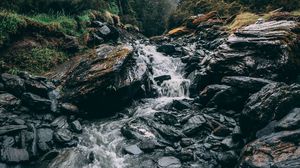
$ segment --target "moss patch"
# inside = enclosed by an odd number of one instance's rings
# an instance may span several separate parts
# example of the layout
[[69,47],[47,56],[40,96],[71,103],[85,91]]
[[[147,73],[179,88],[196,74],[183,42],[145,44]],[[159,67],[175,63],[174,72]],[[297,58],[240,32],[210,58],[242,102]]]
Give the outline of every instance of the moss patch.
[[6,57],[2,58],[1,62],[5,62],[7,67],[11,73],[16,72],[20,70],[24,71],[28,71],[32,73],[37,74],[42,73],[52,68],[56,65],[68,59],[68,56],[64,53],[56,49],[40,47],[34,47],[36,48],[28,49],[22,49],[15,52],[9,53],[11,54],[6,55]]

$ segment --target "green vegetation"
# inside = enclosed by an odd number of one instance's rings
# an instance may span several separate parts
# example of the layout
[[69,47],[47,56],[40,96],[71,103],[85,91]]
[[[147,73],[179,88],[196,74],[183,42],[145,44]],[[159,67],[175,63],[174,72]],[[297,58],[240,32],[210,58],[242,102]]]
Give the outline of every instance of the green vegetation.
[[28,49],[24,49],[14,52],[3,59],[2,62],[4,62],[8,65],[5,66],[10,66],[9,69],[10,72],[17,72],[20,70],[24,71],[28,71],[36,74],[45,72],[54,66],[64,61],[69,57],[63,52],[59,51],[56,49],[47,48],[41,47],[34,47],[36,48]]
[[25,27],[26,25],[26,21],[21,17],[17,14],[8,12],[6,11],[2,11],[4,12],[0,12],[0,46],[3,45],[4,41],[5,41],[9,38],[9,34],[16,34],[19,28]]
[[[283,11],[288,11],[288,12],[300,9],[300,0],[181,0],[177,9],[172,15],[169,20],[169,28],[173,28],[178,26],[183,23],[186,18],[190,16],[207,13],[211,11],[216,11],[219,17],[224,18],[229,18],[236,15],[246,12],[254,13],[258,14],[265,13],[281,8]],[[250,22],[248,21],[254,18],[252,14],[249,19],[244,22]],[[236,18],[240,20],[244,18],[242,18]],[[244,16],[239,16],[242,17]]]
[[254,23],[261,17],[257,15],[252,13],[246,12],[244,13],[242,13],[236,16],[235,20],[229,25],[229,29],[232,31],[234,31],[241,27],[249,25]]

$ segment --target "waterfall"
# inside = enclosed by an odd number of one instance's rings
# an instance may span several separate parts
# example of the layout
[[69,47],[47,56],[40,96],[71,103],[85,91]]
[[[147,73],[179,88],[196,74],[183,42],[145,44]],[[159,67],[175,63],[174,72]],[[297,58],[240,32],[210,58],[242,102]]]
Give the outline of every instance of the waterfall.
[[[137,42],[134,47],[137,48],[138,58],[145,62],[152,67],[152,79],[164,75],[169,75],[172,79],[164,81],[159,85],[154,82],[156,88],[159,94],[158,98],[148,98],[138,102],[133,103],[132,107],[128,108],[129,113],[132,115],[116,119],[107,119],[99,121],[94,121],[85,127],[84,132],[80,141],[79,149],[86,154],[93,153],[95,160],[91,163],[85,165],[84,168],[122,168],[131,167],[134,165],[130,165],[130,156],[126,155],[122,152],[122,147],[126,146],[125,139],[121,133],[121,127],[128,121],[137,117],[152,115],[176,99],[188,99],[188,90],[190,82],[189,80],[183,77],[183,69],[184,65],[179,58],[170,57],[156,51],[156,47],[151,45],[147,45]],[[150,132],[149,133],[145,132],[145,135],[152,136]]]

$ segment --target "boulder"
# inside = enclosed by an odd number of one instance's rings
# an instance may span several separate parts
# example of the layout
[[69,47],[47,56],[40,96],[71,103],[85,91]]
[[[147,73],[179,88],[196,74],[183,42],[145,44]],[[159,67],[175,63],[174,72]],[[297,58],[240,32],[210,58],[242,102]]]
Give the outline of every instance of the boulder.
[[159,158],[158,163],[159,166],[164,168],[168,168],[170,167],[175,168],[179,168],[181,167],[181,163],[179,159],[176,158],[171,156],[166,156],[168,157],[163,157]]
[[37,144],[40,150],[44,152],[46,152],[50,150],[52,148],[49,145],[49,143],[50,145],[53,139],[53,132],[55,132],[51,129],[47,128],[41,128],[37,130],[38,143]]
[[256,140],[245,146],[241,155],[242,157],[239,168],[265,168],[269,167],[284,168],[295,168],[300,167],[300,151],[299,153],[300,131],[298,130],[296,131],[289,131],[291,132],[286,131],[280,132],[266,136],[260,138]]
[[134,155],[138,155],[143,153],[143,151],[136,145],[130,145],[132,146],[128,146],[124,148],[124,151],[129,154]]
[[290,110],[300,105],[300,85],[294,84],[288,85],[281,83],[271,83],[262,88],[260,91],[252,95],[248,100],[242,112],[240,122],[241,128],[243,132],[248,134],[250,133],[254,133],[258,130],[264,127],[273,120],[278,120],[280,119],[290,112]]
[[24,104],[30,108],[40,112],[51,112],[52,110],[52,101],[48,99],[46,99],[32,93],[24,93],[22,96],[22,102],[24,102]]
[[115,111],[122,110],[123,107],[127,105],[136,97],[141,96],[141,88],[148,88],[148,69],[146,63],[139,57],[134,54],[132,47],[122,45],[115,47],[107,45],[100,45],[97,49],[93,50],[91,54],[79,57],[76,57],[56,69],[56,71],[48,75],[55,79],[61,79],[64,93],[62,99],[66,100],[66,101],[78,106],[80,110],[87,111],[90,115],[102,117],[113,115]]
[[8,126],[4,126],[0,127],[0,135],[4,135],[9,133],[22,130],[27,129],[27,126],[25,125],[6,125]]
[[16,107],[20,105],[21,101],[13,95],[8,93],[4,93],[0,94],[0,106],[4,108],[12,108]]
[[1,76],[1,80],[3,83],[5,87],[9,92],[15,94],[13,95],[19,96],[25,91],[25,87],[24,80],[18,76],[5,73],[4,72]]
[[75,121],[73,121],[70,125],[72,130],[77,133],[81,133],[82,131],[82,127],[79,121],[77,120]]
[[201,64],[205,67],[205,73],[209,75],[211,78],[220,79],[225,76],[243,76],[258,77],[271,80],[280,81],[287,81],[292,80],[300,73],[297,73],[300,65],[300,58],[298,50],[299,46],[299,32],[298,30],[300,27],[299,23],[292,21],[272,21],[259,24],[253,24],[246,27],[242,28],[229,37],[226,42],[219,46],[216,52],[207,55],[203,60]]
[[19,163],[29,161],[30,157],[29,159],[29,153],[24,149],[8,148],[5,148],[1,149],[0,161],[1,160],[2,162],[11,163]]
[[300,108],[296,108],[292,110],[289,114],[279,121],[275,128],[275,129],[279,131],[284,130],[294,130],[300,128]]
[[263,87],[268,84],[273,83],[273,81],[268,80],[260,78],[256,78],[243,76],[227,76],[222,79],[222,83],[226,84],[227,85],[242,89],[247,91],[250,93],[254,93],[258,91]]

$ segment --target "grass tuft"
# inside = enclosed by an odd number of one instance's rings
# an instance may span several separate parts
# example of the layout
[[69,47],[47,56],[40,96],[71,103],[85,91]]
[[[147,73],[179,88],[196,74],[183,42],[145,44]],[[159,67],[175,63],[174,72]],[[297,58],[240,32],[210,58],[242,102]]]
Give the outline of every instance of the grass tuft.
[[251,24],[253,24],[261,17],[253,13],[247,12],[243,12],[245,13],[242,13],[236,16],[235,20],[228,26],[229,30],[232,31],[232,32],[237,30],[242,27],[247,26]]

